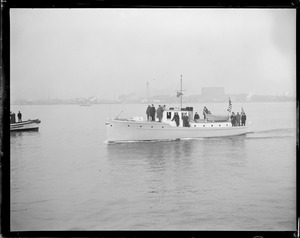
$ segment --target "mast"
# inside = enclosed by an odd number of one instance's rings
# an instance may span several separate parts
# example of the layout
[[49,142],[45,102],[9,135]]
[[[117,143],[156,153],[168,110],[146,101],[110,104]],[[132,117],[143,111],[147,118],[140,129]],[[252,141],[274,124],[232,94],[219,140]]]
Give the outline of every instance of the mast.
[[183,96],[182,89],[182,74],[181,77],[181,87],[180,91],[181,103],[181,107],[179,108],[182,108],[182,94]]

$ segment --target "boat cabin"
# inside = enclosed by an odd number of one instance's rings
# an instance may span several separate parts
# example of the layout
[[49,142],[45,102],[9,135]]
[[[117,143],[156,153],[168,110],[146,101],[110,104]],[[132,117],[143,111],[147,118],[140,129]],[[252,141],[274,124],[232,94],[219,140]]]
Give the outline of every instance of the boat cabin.
[[196,121],[194,121],[194,116],[193,107],[180,108],[174,107],[169,107],[171,108],[167,109],[163,112],[163,116],[162,121],[163,122],[170,124],[172,126],[176,127],[176,123],[174,119],[172,122],[173,116],[177,113],[179,117],[179,127],[184,127],[183,122],[183,115],[187,115],[189,119],[189,127],[226,127],[231,126],[228,115],[222,116],[214,116],[213,115],[211,119],[200,119]]
[[167,109],[163,112],[163,116],[162,121],[163,122],[167,123],[173,126],[176,126],[176,124],[175,120],[172,121],[173,118],[176,112],[178,114],[180,121],[180,125],[178,126],[182,127],[183,125],[182,120],[184,115],[186,115],[188,116],[190,121],[194,120],[193,119],[193,107],[180,108],[174,107],[169,107],[171,108]]

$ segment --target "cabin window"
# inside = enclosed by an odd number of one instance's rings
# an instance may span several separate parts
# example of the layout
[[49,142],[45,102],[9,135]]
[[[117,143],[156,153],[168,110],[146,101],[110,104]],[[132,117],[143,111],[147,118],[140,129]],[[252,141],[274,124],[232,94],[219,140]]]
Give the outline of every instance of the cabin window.
[[205,127],[205,125],[202,126]]
[[113,126],[111,125],[110,125],[111,127]]
[[213,125],[210,126],[213,127]]
[[161,127],[164,128],[164,126]]
[[196,125],[193,126],[196,127]]
[[171,119],[171,112],[167,112],[167,119]]
[[130,125],[127,126],[130,127]]
[[150,127],[153,128],[153,126]]
[[221,126],[219,123],[219,128]]
[[228,126],[228,124],[225,125]]
[[140,127],[142,127],[141,125]]

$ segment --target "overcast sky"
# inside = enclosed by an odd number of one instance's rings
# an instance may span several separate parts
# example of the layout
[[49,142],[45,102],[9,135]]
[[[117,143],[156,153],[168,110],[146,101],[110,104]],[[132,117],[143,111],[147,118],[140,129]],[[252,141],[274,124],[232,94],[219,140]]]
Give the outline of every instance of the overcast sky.
[[10,35],[11,49],[11,77],[10,86],[12,99],[34,99],[83,97],[99,95],[108,98],[115,98],[119,95],[133,93],[146,96],[146,83],[149,82],[151,94],[162,94],[173,95],[180,86],[180,74],[183,78],[183,85],[187,95],[201,94],[201,87],[224,87],[226,93],[281,94],[288,92],[291,96],[296,94],[296,9],[290,9],[12,9],[10,16],[11,31]]

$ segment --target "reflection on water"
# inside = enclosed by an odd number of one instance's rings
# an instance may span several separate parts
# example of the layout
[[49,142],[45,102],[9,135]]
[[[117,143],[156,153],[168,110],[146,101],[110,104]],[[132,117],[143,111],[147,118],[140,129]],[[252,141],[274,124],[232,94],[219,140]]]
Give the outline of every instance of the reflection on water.
[[[125,159],[135,160],[133,159],[141,159],[145,158],[150,161],[151,160],[158,160],[158,159],[162,160],[167,157],[177,158],[186,157],[190,157],[192,154],[192,150],[195,142],[191,140],[187,141],[163,141],[143,142],[139,142],[111,144],[107,144],[108,159],[116,159],[120,160]],[[128,158],[128,154],[130,157]]]
[[186,158],[193,157],[197,154],[202,157],[209,157],[218,154],[233,158],[241,158],[246,156],[245,145],[245,141],[246,135],[229,138],[222,138],[200,139],[195,139],[176,141],[172,141],[168,142],[164,141],[148,142],[135,142],[127,143],[107,144],[108,159],[113,160],[124,160],[122,159],[131,160],[142,160],[146,158],[149,161],[163,160],[168,157],[176,159],[181,158]]
[[149,165],[152,170],[167,170],[166,165],[170,168],[178,167],[178,170],[184,171],[190,173],[194,165],[202,161],[206,167],[212,167],[221,164],[230,164],[238,166],[245,166],[247,159],[247,150],[245,142],[246,135],[230,138],[193,139],[167,142],[165,141],[128,143],[108,144],[107,147],[107,155],[109,163],[113,166],[123,164],[125,165],[137,163],[141,163]]
[[10,134],[10,138],[14,138],[21,137],[26,136],[24,137],[31,136],[36,136],[40,133],[36,131],[11,131]]

